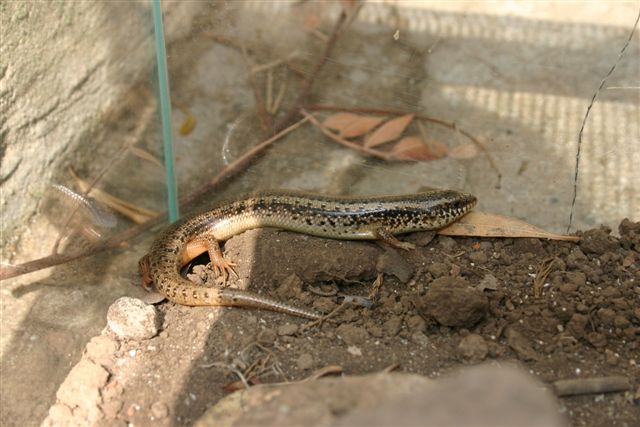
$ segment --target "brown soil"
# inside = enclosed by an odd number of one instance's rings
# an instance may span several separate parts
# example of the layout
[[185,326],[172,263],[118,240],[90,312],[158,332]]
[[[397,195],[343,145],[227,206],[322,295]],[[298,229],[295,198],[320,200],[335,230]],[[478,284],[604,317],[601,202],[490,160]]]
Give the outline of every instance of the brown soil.
[[[626,375],[633,387],[627,392],[561,398],[560,406],[573,425],[608,426],[633,426],[640,417],[637,388],[640,384],[640,223],[625,221],[619,226],[620,237],[614,237],[604,228],[583,232],[580,243],[518,239],[451,238],[422,232],[405,237],[418,246],[414,251],[400,252],[375,242],[341,242],[274,230],[255,230],[228,240],[224,255],[238,264],[239,282],[261,293],[326,313],[339,307],[345,295],[372,296],[375,303],[371,309],[346,304],[332,319],[311,328],[308,321],[272,312],[227,308],[193,308],[161,303],[162,327],[159,335],[149,340],[117,343],[107,330],[89,344],[85,356],[110,373],[102,382],[100,411],[106,420],[139,425],[190,425],[224,395],[243,386],[234,370],[244,373],[251,384],[299,380],[324,367],[337,364],[346,375],[364,374],[395,366],[401,371],[437,377],[463,365],[485,360],[516,361],[545,384],[560,379],[615,375]],[[197,266],[191,280],[206,279],[211,274]],[[384,273],[379,289],[372,291],[378,273]],[[550,267],[546,280],[536,281],[546,266]]]

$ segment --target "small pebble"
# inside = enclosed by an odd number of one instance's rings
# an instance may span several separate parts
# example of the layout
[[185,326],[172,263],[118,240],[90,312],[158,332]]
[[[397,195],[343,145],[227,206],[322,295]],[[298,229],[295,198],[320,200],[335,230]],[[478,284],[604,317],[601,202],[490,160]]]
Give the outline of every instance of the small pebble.
[[408,329],[415,333],[416,332],[424,332],[426,326],[426,322],[425,321],[421,316],[417,315],[414,315],[410,317],[406,321]]
[[309,353],[302,353],[298,358],[296,362],[299,369],[302,370],[307,370],[312,368],[313,364],[313,356]]
[[151,405],[151,412],[154,418],[157,419],[161,419],[167,417],[169,414],[169,410],[168,406],[164,403],[159,401],[155,402]]
[[435,319],[442,326],[471,328],[485,317],[489,306],[487,297],[480,291],[473,287],[466,280],[458,278],[443,277],[433,281],[424,297],[416,302],[422,316]]
[[624,316],[620,315],[618,315],[614,317],[613,323],[616,328],[619,328],[624,329],[630,326],[631,324],[629,320]]
[[469,257],[470,261],[476,264],[485,264],[488,260],[488,259],[485,253],[481,251],[475,251],[468,255],[470,256]]
[[138,299],[127,297],[122,297],[117,300],[109,307],[107,315],[107,323],[110,329],[121,339],[142,340],[151,338],[158,334],[158,326],[159,322],[157,309],[152,305],[148,305]]
[[416,344],[423,347],[428,345],[429,343],[429,339],[423,332],[419,331],[416,331],[418,332],[414,332],[411,336],[411,341]]
[[342,338],[344,342],[350,345],[360,344],[365,342],[368,339],[369,335],[366,329],[348,324],[341,324],[336,331],[338,336]]
[[397,277],[401,282],[405,283],[410,280],[414,273],[414,267],[396,250],[387,249],[377,260],[376,268],[378,272],[383,273]]
[[461,356],[468,361],[477,363],[485,359],[489,351],[488,346],[483,337],[477,334],[469,334],[461,340],[458,346],[458,351]]
[[398,316],[392,317],[383,324],[383,329],[388,336],[392,337],[398,334],[401,328],[402,324],[402,318]]
[[281,336],[290,336],[295,334],[298,330],[298,326],[294,324],[287,323],[278,327],[277,333]]
[[258,343],[267,346],[272,346],[275,342],[277,338],[277,336],[276,332],[272,329],[267,328],[260,331],[257,336],[256,339]]

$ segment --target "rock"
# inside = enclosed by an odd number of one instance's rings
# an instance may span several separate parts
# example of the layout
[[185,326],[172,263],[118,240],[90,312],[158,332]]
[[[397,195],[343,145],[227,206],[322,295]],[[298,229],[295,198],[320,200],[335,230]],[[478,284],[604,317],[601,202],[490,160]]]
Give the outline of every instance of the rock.
[[324,314],[328,313],[335,309],[337,306],[333,299],[328,297],[321,297],[314,300],[313,305],[314,310]]
[[598,319],[605,325],[609,326],[613,324],[616,313],[614,310],[606,308],[602,308],[597,311],[597,313]]
[[298,330],[298,326],[294,324],[287,323],[278,327],[277,334],[281,336],[290,336],[295,334]]
[[470,261],[476,264],[485,264],[488,260],[487,256],[484,252],[480,251],[475,251],[471,253],[470,252],[469,257]]
[[578,248],[574,248],[569,254],[566,259],[566,263],[568,267],[573,268],[580,268],[584,263],[588,262],[588,259],[584,253]]
[[585,334],[586,327],[589,320],[588,316],[581,314],[574,314],[569,321],[566,326],[567,331],[577,338],[583,338]]
[[303,281],[295,274],[291,274],[285,278],[275,292],[278,297],[284,300],[299,298],[301,291],[302,293]]
[[576,288],[582,286],[586,284],[586,274],[580,271],[576,271],[574,272],[567,272],[564,276],[564,282],[568,284],[571,284],[576,286]]
[[629,320],[624,316],[620,315],[618,315],[614,317],[613,323],[616,328],[624,329],[630,326],[631,324]]
[[369,335],[366,329],[352,325],[348,324],[341,324],[336,331],[337,335],[346,343],[349,345],[355,345],[363,343],[368,339]]
[[485,426],[558,427],[565,425],[550,393],[523,370],[508,365],[503,367],[481,365],[434,381],[418,375],[400,374],[377,374],[360,377],[324,378],[314,381],[274,387],[266,385],[236,392],[224,398],[211,408],[195,423],[194,427],[209,427],[227,425],[238,427],[257,426],[269,427],[301,425],[310,427],[329,426],[369,426],[373,427],[392,426]]
[[627,249],[635,249],[636,251],[640,251],[640,222],[633,222],[625,218],[620,224],[618,229],[620,234],[620,241],[623,247]]
[[49,408],[49,412],[47,418],[42,422],[42,427],[53,427],[63,425],[72,426],[71,420],[73,420],[73,414],[71,410],[68,406],[62,404],[56,403]]
[[471,328],[485,317],[488,309],[488,300],[482,292],[472,287],[466,280],[458,278],[442,277],[432,282],[425,296],[420,299],[417,303],[418,308],[423,316],[432,318],[442,325],[446,326]]
[[485,290],[489,290],[493,291],[497,290],[498,286],[498,282],[496,277],[491,274],[486,274],[480,283],[477,288],[481,291]]
[[531,341],[513,326],[508,326],[505,331],[505,335],[508,344],[517,354],[519,358],[525,361],[531,361],[529,360],[539,361],[541,358],[539,354],[533,349]]
[[456,240],[448,236],[440,235],[438,237],[438,243],[444,250],[448,251],[452,251],[457,247],[457,243]]
[[419,331],[412,333],[410,338],[412,342],[423,347],[428,345],[429,343],[429,339],[423,332]]
[[297,365],[300,370],[307,370],[312,368],[313,366],[313,356],[309,353],[303,353],[298,357],[296,361]]
[[607,344],[607,339],[605,335],[601,333],[595,332],[591,332],[587,334],[586,338],[589,342],[590,344],[596,348],[601,348],[606,346]]
[[578,289],[578,285],[577,285],[573,283],[561,283],[558,288],[560,292],[567,294],[575,293]]
[[402,318],[399,316],[393,316],[383,324],[383,329],[388,336],[391,337],[397,335],[401,328],[402,324]]
[[425,320],[420,316],[418,315],[413,315],[408,318],[406,322],[408,329],[413,332],[424,332],[426,324]]
[[612,366],[616,366],[619,364],[620,358],[618,354],[608,349],[605,349],[605,360],[608,365]]
[[614,306],[616,310],[620,310],[625,311],[630,309],[631,307],[628,301],[623,297],[624,298],[618,298],[611,300],[611,304]]
[[397,250],[391,249],[387,249],[383,254],[379,256],[376,264],[376,268],[378,272],[394,276],[398,278],[401,282],[405,283],[409,281],[415,272],[413,265],[406,261],[406,260]]
[[258,343],[267,346],[272,346],[275,342],[277,338],[277,334],[276,333],[273,329],[265,328],[260,331],[257,335],[256,339]]
[[488,346],[483,337],[477,334],[469,334],[461,340],[458,346],[458,353],[466,360],[475,363],[479,362],[485,359],[488,353]]
[[77,363],[72,369],[58,390],[56,395],[58,402],[72,409],[75,421],[85,420],[88,425],[92,425],[96,423],[105,416],[102,412],[99,407],[102,401],[100,389],[106,384],[109,374],[104,368],[84,359]]
[[155,401],[151,406],[151,413],[155,420],[160,419],[166,418],[169,414],[169,408],[166,403],[159,401]]
[[517,253],[521,254],[528,253],[536,254],[542,256],[547,254],[544,248],[540,239],[534,238],[519,238],[514,240],[513,250]]
[[622,296],[620,291],[617,287],[613,286],[608,286],[602,290],[601,293],[602,296],[608,299],[611,299]]
[[122,297],[117,300],[109,307],[107,315],[107,323],[110,329],[121,339],[141,340],[145,339],[149,339],[157,335],[159,322],[157,309],[152,305],[148,305],[138,299],[127,297]]
[[366,324],[366,328],[369,334],[377,338],[381,338],[384,334],[383,328],[373,322],[369,322]]
[[427,231],[423,232],[414,232],[407,236],[406,241],[407,241],[421,247],[427,246],[435,237],[437,233],[434,231]]
[[448,275],[450,268],[447,264],[443,263],[436,262],[431,264],[427,266],[427,271],[435,278],[443,277],[444,276]]
[[104,364],[104,361],[110,359],[119,348],[119,343],[104,335],[98,335],[91,339],[87,344],[85,350],[85,356],[98,364]]
[[616,249],[619,245],[614,239],[610,238],[609,233],[612,231],[608,228],[603,226],[598,229],[586,231],[581,237],[580,242],[580,248],[586,253],[602,254],[610,250]]

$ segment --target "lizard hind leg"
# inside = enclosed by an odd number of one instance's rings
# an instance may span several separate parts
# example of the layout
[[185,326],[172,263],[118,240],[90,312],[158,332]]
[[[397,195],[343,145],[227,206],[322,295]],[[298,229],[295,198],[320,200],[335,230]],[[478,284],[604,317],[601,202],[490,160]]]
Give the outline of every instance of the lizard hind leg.
[[211,266],[216,276],[223,276],[223,283],[225,286],[230,274],[237,278],[239,277],[233,267],[237,264],[225,259],[217,239],[212,236],[203,236],[198,239],[198,243],[204,245],[207,249],[210,259]]
[[402,241],[398,239],[388,230],[384,228],[379,228],[374,231],[375,237],[380,240],[388,244],[393,247],[404,250],[410,250],[415,249],[415,245],[409,242]]

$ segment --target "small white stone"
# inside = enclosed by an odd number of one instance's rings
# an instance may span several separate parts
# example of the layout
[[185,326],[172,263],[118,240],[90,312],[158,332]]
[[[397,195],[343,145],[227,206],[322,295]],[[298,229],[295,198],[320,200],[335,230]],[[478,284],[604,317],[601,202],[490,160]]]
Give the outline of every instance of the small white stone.
[[149,305],[138,299],[127,297],[122,297],[117,300],[109,307],[107,315],[107,322],[110,329],[121,339],[141,340],[151,338],[158,334],[158,314],[156,309],[153,305]]
[[352,355],[355,356],[362,356],[362,352],[360,348],[356,346],[352,345],[347,347],[347,352]]

